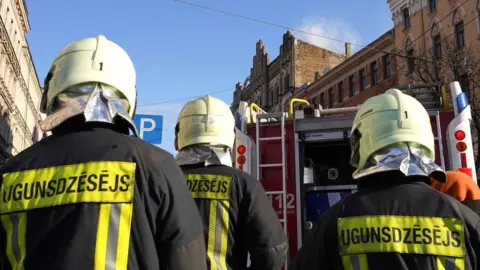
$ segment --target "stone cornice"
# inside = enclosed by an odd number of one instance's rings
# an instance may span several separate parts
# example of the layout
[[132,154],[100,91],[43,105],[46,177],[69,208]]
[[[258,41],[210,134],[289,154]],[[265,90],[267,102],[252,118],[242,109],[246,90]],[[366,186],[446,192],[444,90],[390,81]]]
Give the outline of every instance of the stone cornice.
[[17,11],[18,17],[17,17],[19,20],[22,26],[24,32],[27,33],[30,31],[30,26],[26,9],[26,2],[25,4],[24,0],[20,1],[21,0],[14,0],[15,3],[14,4]]

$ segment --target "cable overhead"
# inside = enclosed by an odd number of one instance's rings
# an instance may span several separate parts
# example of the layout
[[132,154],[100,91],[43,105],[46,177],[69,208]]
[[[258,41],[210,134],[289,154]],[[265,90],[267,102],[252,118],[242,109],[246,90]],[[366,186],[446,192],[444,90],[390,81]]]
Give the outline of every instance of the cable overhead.
[[[173,1],[203,9],[215,12],[256,22],[284,29],[306,34],[333,41],[338,42],[346,43],[346,41],[336,38],[329,37],[290,27],[257,19],[213,8],[180,0],[173,0]],[[410,56],[394,52],[382,50],[377,49],[372,46],[364,46],[359,44],[351,43],[353,47],[354,46],[358,46],[376,51],[377,52],[382,52],[388,54],[405,58],[412,58],[418,60],[436,61],[433,59],[424,58],[416,56]],[[152,106],[171,103],[181,101],[198,97],[199,96],[194,96],[196,97],[184,98],[162,102],[138,105],[139,107],[144,106]],[[443,21],[465,4],[469,0],[465,0],[454,9],[448,13],[443,17],[437,21],[437,24]],[[421,38],[431,31],[435,25],[434,23],[432,26],[426,30],[411,42],[414,43]],[[407,67],[409,65],[405,64],[394,72],[390,76],[398,75],[400,71]],[[233,90],[233,88],[215,92],[207,93],[208,94],[216,94]],[[385,66],[382,62],[378,65],[378,69],[382,68]],[[478,17],[477,16],[464,25],[466,25],[470,23]],[[453,35],[453,33],[446,37],[442,42]],[[372,72],[368,72],[365,76],[370,76]],[[400,52],[404,51],[408,48],[403,48]],[[431,48],[425,52],[424,55],[431,50]],[[383,87],[383,80],[379,84]]]
[[[226,15],[252,21],[259,23],[297,32],[302,33],[321,38],[337,42],[346,43],[349,41],[347,41],[336,38],[325,36],[302,30],[283,25],[262,20],[253,18],[238,14],[229,12],[223,10],[212,8],[205,6],[181,0],[173,0],[173,1],[198,8],[207,10]],[[381,52],[386,53],[397,56],[404,57],[408,57],[407,55],[401,54],[397,52],[392,52],[384,50],[374,48],[373,46],[357,44],[348,42],[353,46],[357,46],[363,48],[368,48],[377,52]],[[462,2],[458,7],[449,13],[438,22],[442,21],[460,7],[469,1],[467,0]],[[434,27],[432,26],[413,41],[414,42],[423,36],[430,31]],[[428,60],[433,61],[432,59],[420,59],[423,60]]]
[[150,103],[148,104],[137,105],[137,107],[142,107],[159,105],[164,104],[173,103],[181,101],[188,100],[204,96],[205,95],[212,95],[226,92],[235,90],[233,88],[223,90],[214,92],[210,92],[203,95],[198,96],[194,96],[182,98],[161,102]]

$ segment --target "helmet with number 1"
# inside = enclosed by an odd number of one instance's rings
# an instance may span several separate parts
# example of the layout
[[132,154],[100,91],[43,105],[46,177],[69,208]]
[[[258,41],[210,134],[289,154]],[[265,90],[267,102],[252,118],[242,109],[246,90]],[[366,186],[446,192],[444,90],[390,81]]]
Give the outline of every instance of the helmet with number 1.
[[178,117],[176,129],[177,145],[178,150],[188,146],[201,144],[213,146],[218,146],[232,148],[235,140],[235,122],[234,117],[228,105],[221,100],[208,95],[189,101],[182,109]]
[[58,54],[53,63],[45,80],[45,87],[41,104],[41,111],[48,114],[52,113],[54,109],[55,100],[57,96],[72,87],[88,83],[100,83],[112,87],[120,92],[129,103],[128,113],[132,118],[135,111],[137,95],[136,86],[136,74],[134,66],[129,56],[120,46],[100,35],[95,38],[87,38],[76,41],[67,46]]
[[396,89],[390,89],[383,94],[372,97],[365,101],[360,107],[355,117],[351,134],[351,145],[352,151],[350,162],[356,169],[354,176],[360,170],[364,168],[369,158],[378,151],[385,148],[403,143],[410,143],[421,149],[425,156],[432,160],[436,159],[435,158],[434,137],[431,126],[429,114],[420,102],[414,98]]

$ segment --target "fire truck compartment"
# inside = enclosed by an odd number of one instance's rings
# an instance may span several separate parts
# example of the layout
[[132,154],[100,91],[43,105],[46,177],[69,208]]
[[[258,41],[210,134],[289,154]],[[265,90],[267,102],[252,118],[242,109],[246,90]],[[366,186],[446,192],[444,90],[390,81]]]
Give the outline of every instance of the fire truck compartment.
[[350,157],[350,146],[348,140],[342,140],[338,141],[317,142],[313,143],[309,142],[302,143],[304,149],[303,184],[313,184],[317,186],[346,185],[354,184],[352,176],[354,169],[349,163]]

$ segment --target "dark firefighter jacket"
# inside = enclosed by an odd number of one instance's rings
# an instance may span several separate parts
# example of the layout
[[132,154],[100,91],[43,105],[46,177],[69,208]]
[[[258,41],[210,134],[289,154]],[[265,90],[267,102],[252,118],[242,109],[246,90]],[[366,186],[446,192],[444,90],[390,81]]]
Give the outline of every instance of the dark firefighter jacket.
[[368,176],[360,180],[358,191],[334,205],[324,213],[289,268],[291,270],[303,269],[356,270],[395,270],[399,269],[420,270],[440,269],[449,270],[480,269],[480,217],[456,199],[430,187],[428,177],[405,177],[396,171]]
[[106,129],[83,125],[73,132],[57,133],[35,144],[10,160],[1,170],[1,191],[0,214],[1,219],[0,242],[0,269],[22,269],[115,270],[206,269],[206,257],[202,222],[194,201],[185,185],[183,173],[170,154],[137,138]]
[[201,164],[181,166],[185,175],[187,184],[196,202],[204,222],[209,270],[246,269],[247,261],[247,252],[250,253],[251,264],[249,269],[275,270],[280,269],[286,258],[287,247],[286,238],[281,224],[260,182],[244,172],[227,166],[217,165],[205,167],[203,163]]

